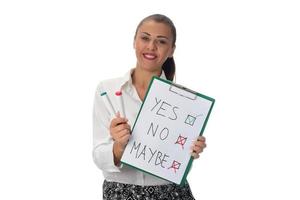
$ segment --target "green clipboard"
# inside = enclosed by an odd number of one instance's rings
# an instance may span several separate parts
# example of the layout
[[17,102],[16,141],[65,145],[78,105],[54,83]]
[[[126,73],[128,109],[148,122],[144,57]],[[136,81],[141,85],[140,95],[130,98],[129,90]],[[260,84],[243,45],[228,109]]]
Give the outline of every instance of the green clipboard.
[[152,175],[177,184],[184,184],[188,173],[191,167],[193,160],[190,154],[189,150],[193,140],[197,138],[197,136],[202,135],[206,126],[215,101],[214,99],[167,80],[157,77],[153,77],[149,86],[147,92],[132,129],[132,134],[121,159],[121,163],[135,168]]

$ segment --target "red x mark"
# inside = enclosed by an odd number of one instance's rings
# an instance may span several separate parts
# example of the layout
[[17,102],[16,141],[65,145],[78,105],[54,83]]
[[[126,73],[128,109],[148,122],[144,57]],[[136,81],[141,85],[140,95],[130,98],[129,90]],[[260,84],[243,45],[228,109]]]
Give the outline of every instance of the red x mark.
[[176,173],[176,169],[177,171],[180,167],[181,163],[178,162],[174,160],[172,166],[167,169],[173,168],[175,173]]
[[179,144],[183,147],[181,148],[184,149],[184,144],[186,143],[187,139],[187,137],[184,137],[180,135],[179,136],[175,144]]

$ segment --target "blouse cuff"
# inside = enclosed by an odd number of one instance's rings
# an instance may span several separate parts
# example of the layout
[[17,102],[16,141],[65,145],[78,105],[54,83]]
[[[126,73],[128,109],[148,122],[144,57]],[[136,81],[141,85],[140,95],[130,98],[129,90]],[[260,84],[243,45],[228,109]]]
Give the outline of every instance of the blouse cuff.
[[97,146],[95,147],[93,153],[94,162],[95,162],[98,167],[99,168],[104,171],[109,172],[120,172],[120,170],[123,166],[123,164],[119,165],[121,166],[116,166],[114,162],[113,149],[113,144],[107,144],[103,145]]

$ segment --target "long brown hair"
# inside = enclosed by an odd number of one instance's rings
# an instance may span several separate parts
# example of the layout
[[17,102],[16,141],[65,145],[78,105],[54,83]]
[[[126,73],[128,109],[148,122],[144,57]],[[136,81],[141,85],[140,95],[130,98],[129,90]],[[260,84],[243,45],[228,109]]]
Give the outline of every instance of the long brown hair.
[[[175,47],[176,39],[176,29],[171,19],[164,15],[160,14],[153,14],[143,19],[137,26],[134,38],[135,39],[139,28],[145,21],[152,20],[159,23],[162,23],[170,27],[172,36],[173,37],[172,46]],[[167,79],[173,81],[175,74],[175,62],[173,57],[170,57],[163,63],[162,68],[165,74]]]

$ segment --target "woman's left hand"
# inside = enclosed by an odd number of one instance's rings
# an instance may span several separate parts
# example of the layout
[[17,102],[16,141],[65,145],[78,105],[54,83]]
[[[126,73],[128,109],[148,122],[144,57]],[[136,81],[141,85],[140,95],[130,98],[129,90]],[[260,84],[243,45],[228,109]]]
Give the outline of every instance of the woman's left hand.
[[202,151],[203,153],[204,147],[205,149],[207,145],[206,144],[205,139],[206,141],[205,137],[201,136],[199,136],[196,141],[194,141],[192,146],[191,149],[191,156],[195,159],[199,158],[201,156],[199,155]]

